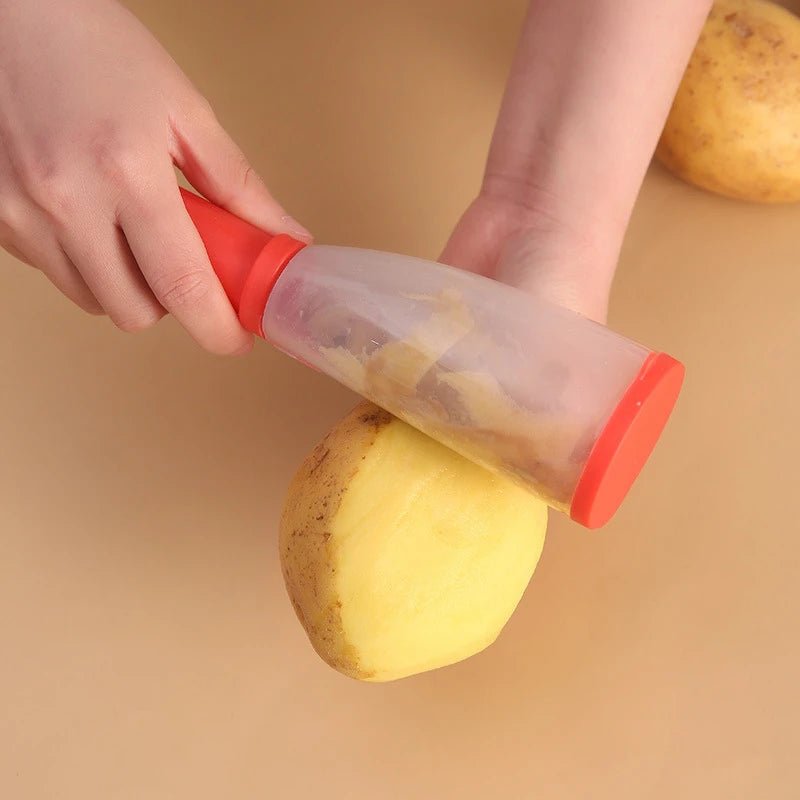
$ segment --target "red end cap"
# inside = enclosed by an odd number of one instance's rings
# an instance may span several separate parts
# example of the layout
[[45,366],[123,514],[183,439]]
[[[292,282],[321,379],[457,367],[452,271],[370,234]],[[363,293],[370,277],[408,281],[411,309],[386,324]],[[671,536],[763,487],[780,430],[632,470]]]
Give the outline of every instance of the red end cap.
[[646,360],[636,378],[626,391],[594,445],[577,485],[570,509],[571,518],[586,527],[593,529],[602,527],[613,517],[650,455],[676,403],[683,381],[685,370],[681,363],[664,353],[653,353]]
[[251,332],[263,337],[262,318],[271,291],[288,262],[305,244],[285,234],[272,235],[260,229],[191,192],[181,189],[181,193],[188,212],[200,235],[214,269],[243,326]]

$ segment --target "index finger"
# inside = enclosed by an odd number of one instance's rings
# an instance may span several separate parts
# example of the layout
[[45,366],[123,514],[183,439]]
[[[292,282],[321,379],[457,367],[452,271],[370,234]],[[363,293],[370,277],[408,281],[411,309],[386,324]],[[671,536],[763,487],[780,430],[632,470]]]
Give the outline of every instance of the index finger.
[[174,175],[171,171],[167,177],[128,201],[119,209],[118,220],[144,278],[163,307],[176,318],[198,344],[212,353],[230,355],[246,352],[252,345],[252,336],[243,328],[212,267],[202,241],[185,208]]

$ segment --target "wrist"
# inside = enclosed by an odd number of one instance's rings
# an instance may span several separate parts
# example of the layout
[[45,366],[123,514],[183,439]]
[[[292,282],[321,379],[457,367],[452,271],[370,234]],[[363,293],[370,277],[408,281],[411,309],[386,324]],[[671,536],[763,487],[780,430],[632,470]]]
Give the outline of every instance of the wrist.
[[518,177],[510,178],[488,170],[476,202],[489,218],[488,226],[495,232],[497,251],[507,248],[512,242],[538,242],[542,257],[562,260],[564,270],[574,272],[575,280],[610,288],[628,221],[604,205],[602,195],[598,193],[597,203],[592,202],[593,198],[568,196],[543,183]]
[[615,271],[621,237],[594,235],[571,225],[543,198],[531,203],[528,195],[523,202],[516,194],[498,191],[500,187],[490,184],[475,198],[461,218],[441,256],[443,262],[483,274],[579,312],[600,322],[605,320],[609,295]]

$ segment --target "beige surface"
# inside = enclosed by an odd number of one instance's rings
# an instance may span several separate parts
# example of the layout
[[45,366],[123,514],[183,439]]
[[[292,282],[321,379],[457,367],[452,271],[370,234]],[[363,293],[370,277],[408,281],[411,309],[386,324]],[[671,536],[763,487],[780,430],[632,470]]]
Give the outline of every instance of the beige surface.
[[[138,798],[485,798],[795,798],[800,791],[796,762],[800,539],[796,514],[800,340],[797,208],[753,208],[702,195],[657,172],[648,179],[626,247],[611,318],[622,331],[684,357],[690,370],[686,394],[666,439],[616,522],[600,534],[588,534],[560,519],[552,522],[543,560],[519,610],[498,643],[483,655],[455,667],[388,686],[358,685],[328,670],[312,653],[285,597],[276,556],[276,521],[284,488],[302,456],[354,398],[263,345],[244,362],[206,358],[168,321],[148,335],[132,339],[72,309],[35,274],[0,255],[0,795],[11,800]],[[433,257],[476,184],[523,3],[461,2],[207,2],[140,0],[135,6],[215,102],[222,117],[286,204],[325,241],[383,247]]]

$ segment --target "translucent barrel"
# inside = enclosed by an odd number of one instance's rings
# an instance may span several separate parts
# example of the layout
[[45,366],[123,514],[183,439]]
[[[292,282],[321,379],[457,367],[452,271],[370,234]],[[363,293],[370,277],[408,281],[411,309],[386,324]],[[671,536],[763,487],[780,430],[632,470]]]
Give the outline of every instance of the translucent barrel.
[[273,287],[263,317],[263,333],[271,343],[303,362],[323,372],[465,456],[528,487],[549,504],[569,514],[576,489],[599,437],[626,393],[642,372],[651,351],[596,323],[509,286],[478,275],[415,258],[352,248],[312,245],[295,255]]

